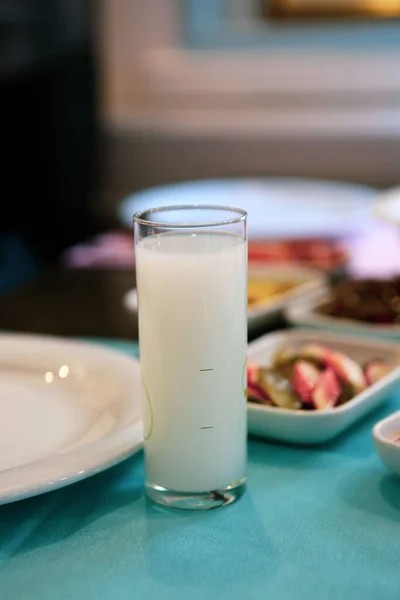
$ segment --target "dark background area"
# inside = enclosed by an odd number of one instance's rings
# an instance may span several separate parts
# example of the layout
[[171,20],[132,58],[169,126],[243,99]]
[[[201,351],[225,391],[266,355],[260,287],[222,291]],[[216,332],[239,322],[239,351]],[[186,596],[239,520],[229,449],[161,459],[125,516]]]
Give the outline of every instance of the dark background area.
[[[375,49],[390,48],[382,63],[389,75],[355,96],[343,81],[320,95],[301,87],[285,93],[286,81],[276,97],[267,88],[255,86],[254,94],[243,94],[242,83],[254,65],[247,61],[247,49],[241,45],[240,32],[231,25],[233,3],[205,3],[189,0],[170,4],[152,0],[0,0],[0,123],[2,138],[0,246],[0,329],[76,336],[137,337],[136,323],[122,306],[123,294],[134,286],[133,269],[67,269],[63,251],[100,234],[124,227],[118,221],[118,209],[123,198],[136,190],[178,181],[215,178],[290,176],[347,180],[384,188],[398,183],[399,136],[395,111],[398,101],[395,61],[398,34],[396,23],[371,23],[364,37],[364,25],[358,23],[358,36],[353,37],[353,26],[325,23],[324,28],[276,23],[260,16],[261,4],[273,9],[273,3],[248,3],[249,8],[258,6],[257,22],[249,17],[250,49],[263,52],[267,63],[274,54],[274,42],[294,59],[304,43],[307,48],[308,30],[324,48],[326,32],[330,32],[330,43],[337,43],[338,56],[342,52],[341,35],[353,38],[346,48],[350,58],[356,46],[361,67],[363,52],[371,56],[371,35],[379,42]],[[240,57],[238,71],[226,81],[234,90],[220,94],[215,83],[213,56],[218,57],[218,48],[229,64],[234,52]],[[205,81],[202,94],[185,87],[180,69],[181,63],[191,65],[192,53],[200,52],[200,73]],[[332,113],[339,123],[347,108],[349,115],[365,114],[355,129],[352,116],[341,130],[326,126]],[[225,6],[212,28],[207,27],[216,5]],[[306,123],[318,124],[318,114],[328,116],[316,130]],[[293,113],[300,133],[286,121]],[[368,62],[368,80],[374,80],[375,71]],[[262,126],[260,131],[252,126],[254,116]],[[171,46],[180,59],[169,59]],[[305,58],[302,65],[307,76],[309,66]],[[172,85],[176,80],[182,87],[181,93]],[[316,44],[308,49],[310,61]],[[203,42],[199,47],[193,30]],[[387,79],[393,73],[393,86]]]
[[42,265],[54,261],[62,249],[84,238],[101,228],[92,209],[98,178],[98,140],[97,81],[93,47],[92,2],[45,0],[0,0],[0,126],[2,134],[3,159],[2,170],[2,216],[0,224],[0,281],[3,289],[12,284],[19,278],[23,279]]

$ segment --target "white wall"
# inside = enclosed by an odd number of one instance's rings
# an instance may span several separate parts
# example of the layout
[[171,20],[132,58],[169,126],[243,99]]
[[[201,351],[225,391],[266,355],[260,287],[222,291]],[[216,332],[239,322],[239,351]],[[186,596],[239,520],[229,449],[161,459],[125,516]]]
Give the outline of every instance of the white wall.
[[296,53],[268,56],[259,52],[242,53],[189,51],[181,44],[180,17],[175,0],[102,0],[99,54],[103,78],[102,108],[105,158],[101,212],[112,215],[120,198],[134,190],[173,181],[211,177],[288,175],[352,180],[384,187],[400,182],[400,59],[392,53],[370,54],[361,50],[350,57],[303,55]]

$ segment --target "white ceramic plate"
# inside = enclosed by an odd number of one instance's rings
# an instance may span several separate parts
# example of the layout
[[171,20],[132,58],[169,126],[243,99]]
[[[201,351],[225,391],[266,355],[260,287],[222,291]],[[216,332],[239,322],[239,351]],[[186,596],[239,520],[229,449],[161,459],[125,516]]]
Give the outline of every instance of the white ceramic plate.
[[[324,411],[298,411],[276,408],[252,403],[248,404],[248,427],[249,433],[290,443],[315,444],[326,442],[341,433],[363,416],[384,401],[400,383],[400,367],[397,367],[388,375],[342,406]],[[299,329],[268,334],[249,345],[248,361],[261,364],[269,364],[279,348],[286,344],[295,347],[310,343],[317,343],[347,354],[362,363],[379,357],[388,362],[400,364],[400,346],[381,341],[360,339],[343,335]]]
[[374,212],[378,217],[399,227],[400,227],[400,187],[396,187],[388,190],[379,195],[374,205]]
[[[320,271],[305,267],[297,266],[288,266],[280,264],[275,265],[271,265],[265,266],[250,266],[248,274],[249,280],[293,281],[297,284],[295,288],[277,296],[277,298],[266,303],[251,307],[248,311],[248,327],[250,332],[255,329],[261,326],[272,325],[279,317],[286,307],[293,305],[297,302],[315,294],[325,288],[326,277]],[[136,288],[126,293],[123,299],[123,304],[126,310],[137,318],[138,300]]]
[[378,453],[383,462],[394,472],[400,476],[400,443],[395,443],[394,440],[400,438],[400,411],[392,414],[376,424],[373,430],[373,438]]
[[117,352],[81,342],[65,341],[57,338],[19,335],[0,335],[0,504],[6,503],[56,489],[94,474],[125,459],[141,446],[142,438],[140,373],[138,362]]
[[306,179],[284,178],[268,178],[264,179],[246,179],[194,181],[153,188],[136,193],[123,200],[119,209],[120,221],[131,229],[133,214],[137,211],[154,207],[182,204],[212,204],[241,207],[248,212],[248,233],[250,239],[322,237],[338,237],[359,230],[371,209],[371,202],[376,196],[376,191],[369,187],[341,182]]
[[370,323],[364,323],[359,321],[319,314],[316,309],[320,304],[329,298],[329,291],[321,289],[296,303],[286,307],[284,311],[286,319],[294,326],[298,326],[360,336],[364,336],[386,339],[389,341],[400,341],[400,326],[394,325],[381,325]]

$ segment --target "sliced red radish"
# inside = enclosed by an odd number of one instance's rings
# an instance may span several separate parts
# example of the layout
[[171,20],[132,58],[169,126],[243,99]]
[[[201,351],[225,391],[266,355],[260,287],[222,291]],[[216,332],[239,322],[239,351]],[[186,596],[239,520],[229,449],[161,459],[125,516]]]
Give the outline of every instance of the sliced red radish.
[[312,364],[306,361],[300,360],[294,366],[291,382],[293,388],[304,404],[313,404],[312,395],[315,388],[320,377],[320,371]]
[[248,383],[247,392],[247,396],[249,401],[253,401],[266,404],[272,404],[271,400],[266,392],[259,384],[253,383]]
[[301,349],[301,356],[325,365],[331,367],[339,378],[341,380],[351,387],[354,395],[359,393],[364,390],[366,386],[366,382],[363,371],[359,364],[341,352],[332,351],[316,344],[305,346]]
[[315,388],[312,394],[312,400],[314,405],[317,410],[322,410],[334,407],[339,399],[341,392],[341,387],[337,376],[332,368],[328,367],[321,375]]
[[344,354],[337,352],[332,352],[327,363],[335,372],[340,379],[352,387],[355,395],[364,390],[366,386],[366,380],[361,366],[356,362]]
[[247,378],[248,384],[259,384],[260,366],[252,363],[247,363]]

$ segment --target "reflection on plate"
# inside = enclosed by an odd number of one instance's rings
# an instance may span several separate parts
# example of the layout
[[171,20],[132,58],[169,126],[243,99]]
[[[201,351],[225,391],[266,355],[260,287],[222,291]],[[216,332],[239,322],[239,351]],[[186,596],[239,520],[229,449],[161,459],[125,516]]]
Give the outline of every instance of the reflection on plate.
[[87,344],[47,337],[16,335],[0,335],[0,408],[2,417],[0,421],[0,504],[6,503],[56,489],[94,474],[123,460],[140,447],[142,439],[140,375],[138,362],[116,352]]

